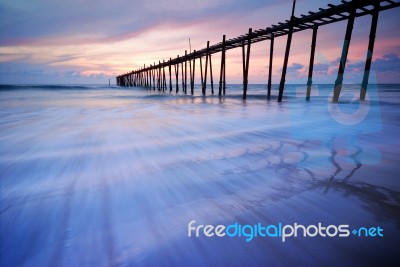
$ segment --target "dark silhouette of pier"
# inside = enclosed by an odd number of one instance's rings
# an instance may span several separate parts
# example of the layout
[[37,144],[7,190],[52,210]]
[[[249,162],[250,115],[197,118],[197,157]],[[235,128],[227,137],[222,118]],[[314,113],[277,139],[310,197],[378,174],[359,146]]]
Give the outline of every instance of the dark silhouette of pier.
[[[363,0],[343,1],[338,5],[328,4],[328,8],[321,8],[316,12],[310,12],[306,15],[294,16],[296,0],[294,0],[290,19],[267,28],[254,31],[250,28],[247,34],[227,40],[224,34],[221,42],[211,46],[208,40],[206,48],[189,53],[185,52],[184,56],[178,56],[172,59],[155,62],[149,66],[144,65],[142,68],[117,76],[116,81],[118,86],[141,86],[156,90],[166,90],[173,91],[172,78],[172,66],[175,73],[175,92],[179,93],[179,67],[181,71],[181,80],[183,93],[187,94],[187,77],[187,66],[189,66],[190,94],[194,94],[194,82],[196,59],[199,59],[200,69],[202,94],[206,95],[207,78],[209,69],[211,88],[211,93],[214,94],[214,84],[211,60],[211,54],[221,53],[218,93],[219,97],[226,94],[226,77],[225,69],[226,50],[242,47],[243,77],[243,99],[246,99],[248,82],[249,62],[251,50],[251,44],[263,41],[270,40],[270,51],[267,92],[267,99],[271,98],[271,82],[274,42],[275,38],[287,35],[287,40],[281,77],[279,85],[278,102],[282,101],[285,85],[287,68],[293,33],[309,29],[313,31],[312,37],[307,87],[306,100],[310,100],[315,49],[318,29],[321,26],[341,21],[348,20],[334,89],[332,102],[338,102],[342,86],[344,74],[355,18],[367,15],[372,15],[367,54],[360,94],[360,100],[365,100],[375,40],[379,12],[400,6],[400,2],[389,0]],[[169,80],[167,86],[166,67],[168,71]],[[205,65],[203,71],[203,57],[205,57]]]

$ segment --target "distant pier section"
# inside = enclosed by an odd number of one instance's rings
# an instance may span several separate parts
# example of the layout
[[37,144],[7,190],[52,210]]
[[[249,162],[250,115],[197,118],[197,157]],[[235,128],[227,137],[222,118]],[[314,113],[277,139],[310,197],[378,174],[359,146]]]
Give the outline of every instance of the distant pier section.
[[[145,87],[155,90],[166,90],[180,92],[179,74],[181,74],[181,87],[184,94],[188,94],[188,86],[187,82],[189,77],[190,94],[194,95],[194,84],[196,60],[198,60],[200,69],[202,94],[206,95],[208,74],[210,78],[211,94],[214,94],[214,85],[211,55],[217,53],[221,53],[221,59],[219,73],[218,96],[226,95],[226,74],[225,67],[226,51],[235,48],[241,48],[242,52],[243,78],[243,99],[246,99],[251,48],[251,44],[267,40],[270,40],[270,49],[267,92],[268,101],[271,96],[271,83],[274,42],[275,37],[287,36],[287,40],[277,101],[281,102],[283,97],[288,63],[293,33],[305,30],[312,30],[312,37],[307,85],[306,100],[310,100],[317,33],[320,26],[347,20],[346,28],[336,81],[333,90],[332,102],[337,103],[339,100],[351,37],[355,18],[367,15],[372,15],[365,67],[360,90],[360,100],[365,100],[368,85],[369,75],[374,47],[379,12],[400,6],[400,1],[382,0],[354,0],[352,1],[342,1],[339,5],[328,4],[328,8],[320,8],[315,12],[310,12],[306,15],[294,16],[296,1],[293,1],[292,11],[290,19],[267,28],[254,31],[250,28],[248,33],[235,38],[226,40],[226,36],[221,37],[223,41],[212,46],[208,40],[206,48],[189,53],[185,51],[184,55],[154,63],[134,71],[117,76],[116,81],[118,86],[138,86]],[[172,79],[176,79],[173,85]],[[166,75],[166,68],[169,73]]]

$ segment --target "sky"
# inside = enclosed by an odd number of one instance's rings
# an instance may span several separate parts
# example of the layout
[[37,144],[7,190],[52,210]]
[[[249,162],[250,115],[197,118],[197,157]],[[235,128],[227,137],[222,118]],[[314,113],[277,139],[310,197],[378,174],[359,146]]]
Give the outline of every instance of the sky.
[[[83,0],[20,0],[16,1],[0,0],[0,84],[108,84],[109,79],[115,84],[115,76],[141,67],[184,54],[185,50],[189,50],[189,37],[192,51],[204,48],[208,40],[212,44],[220,42],[224,33],[228,39],[247,33],[249,28],[255,30],[265,28],[290,18],[292,2],[291,0],[155,0],[99,0],[95,1]],[[400,83],[400,8],[380,12],[370,82],[377,83]],[[318,31],[313,82],[318,83],[334,83],[346,27],[346,21],[320,27]],[[371,16],[367,15],[356,19],[353,32],[344,79],[344,83],[361,83],[367,48]],[[287,83],[306,83],[308,69],[312,30],[306,30],[293,35],[287,78]],[[252,45],[250,58],[249,83],[266,83],[268,79],[269,53],[269,40]],[[241,49],[228,50],[226,59],[227,83],[242,83]],[[282,68],[286,37],[275,38],[272,83],[279,83]],[[338,0],[325,1],[305,0],[297,0],[295,14],[297,16],[326,7],[328,3],[339,4]],[[215,81],[219,73],[220,55],[214,54],[212,60]],[[196,83],[200,83],[200,75],[196,72]]]

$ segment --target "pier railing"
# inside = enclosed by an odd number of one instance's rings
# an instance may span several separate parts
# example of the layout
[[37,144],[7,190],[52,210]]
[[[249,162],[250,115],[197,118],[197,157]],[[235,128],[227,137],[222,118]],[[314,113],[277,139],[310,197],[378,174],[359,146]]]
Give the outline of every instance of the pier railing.
[[[278,102],[282,102],[286,78],[286,73],[293,33],[309,29],[313,31],[312,37],[307,87],[306,100],[310,100],[315,49],[318,30],[320,26],[347,20],[347,24],[337,76],[333,90],[333,102],[338,102],[342,86],[347,57],[355,18],[367,15],[372,15],[368,46],[368,50],[360,93],[360,100],[365,100],[375,40],[379,11],[400,7],[400,2],[389,0],[363,0],[343,1],[339,5],[328,4],[328,8],[321,8],[315,12],[310,12],[306,15],[294,16],[296,0],[294,0],[290,19],[272,26],[254,31],[250,28],[247,34],[226,40],[226,35],[222,36],[222,42],[212,45],[208,40],[206,48],[188,53],[168,60],[159,61],[139,69],[117,76],[116,81],[118,86],[141,86],[151,88],[155,90],[167,90],[179,92],[179,66],[181,66],[181,79],[183,92],[187,95],[187,66],[189,66],[190,93],[194,95],[194,82],[196,59],[199,59],[200,67],[202,95],[206,95],[208,68],[211,82],[211,93],[214,94],[214,85],[211,60],[211,54],[221,53],[218,94],[225,95],[226,91],[226,73],[225,68],[226,50],[242,47],[243,81],[243,99],[246,99],[247,93],[249,63],[251,48],[251,44],[263,41],[270,40],[270,53],[267,92],[268,100],[271,96],[271,82],[274,42],[275,38],[287,35],[287,39],[283,67],[279,85]],[[175,73],[175,90],[172,84],[172,66]],[[169,82],[167,82],[165,69],[168,69]],[[203,57],[205,57],[205,64],[203,72]]]

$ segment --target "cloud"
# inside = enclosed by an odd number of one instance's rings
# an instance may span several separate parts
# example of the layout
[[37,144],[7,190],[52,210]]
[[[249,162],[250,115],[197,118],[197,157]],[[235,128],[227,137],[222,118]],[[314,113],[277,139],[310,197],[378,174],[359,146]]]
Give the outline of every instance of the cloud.
[[315,65],[314,63],[313,71],[317,73],[327,73],[329,69],[330,65],[331,64],[323,63],[316,63]]
[[400,58],[397,54],[391,53],[389,54],[384,55],[380,58],[375,59],[372,65],[372,67],[375,71],[380,72],[400,72]]
[[196,1],[174,0],[150,0],[144,1],[118,0],[114,1],[100,0],[95,2],[87,0],[54,1],[48,0],[38,0],[34,2],[27,0],[0,2],[0,31],[2,35],[0,45],[4,46],[28,44],[35,45],[94,43],[102,42],[107,43],[129,39],[160,25],[171,24],[178,26],[230,16],[238,17],[247,15],[242,11],[245,9],[250,12],[264,6],[280,2],[276,0],[267,2],[260,0],[251,1],[241,0],[232,0],[216,1],[210,0]]
[[[389,53],[375,59],[374,58],[371,65],[371,69],[377,72],[377,73],[388,72],[399,72],[400,70],[400,59],[398,55],[394,53]],[[363,60],[359,60],[355,61],[347,60],[346,71],[346,72],[359,73],[363,72],[365,67],[365,59]],[[331,65],[335,65],[336,63],[338,66],[339,59],[335,59],[331,64]]]
[[304,66],[303,64],[297,63],[293,63],[293,64],[287,67],[287,71],[290,72],[297,72],[303,68]]

